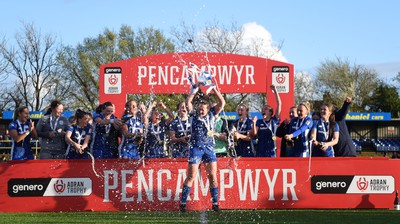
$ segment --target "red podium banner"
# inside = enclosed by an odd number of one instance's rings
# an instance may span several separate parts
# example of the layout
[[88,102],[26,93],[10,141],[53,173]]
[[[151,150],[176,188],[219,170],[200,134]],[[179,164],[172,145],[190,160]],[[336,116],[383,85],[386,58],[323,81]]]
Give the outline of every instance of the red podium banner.
[[[166,159],[132,160],[117,159],[113,160],[95,160],[94,166],[90,160],[44,160],[0,163],[0,211],[5,212],[72,211],[126,211],[149,210],[178,210],[182,185],[186,175],[187,163],[185,159]],[[221,209],[304,209],[308,208],[327,209],[378,208],[391,209],[400,177],[400,160],[381,158],[314,158],[310,160],[306,158],[218,158],[219,201]],[[209,188],[209,182],[205,174],[203,165],[200,174],[192,188],[188,201],[188,210],[205,210],[211,207]]]

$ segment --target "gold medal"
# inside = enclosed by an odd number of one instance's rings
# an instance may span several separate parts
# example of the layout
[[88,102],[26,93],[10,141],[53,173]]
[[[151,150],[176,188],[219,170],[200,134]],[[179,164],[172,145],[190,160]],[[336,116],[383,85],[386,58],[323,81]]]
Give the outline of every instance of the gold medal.
[[207,135],[211,137],[213,136],[213,132],[212,131],[208,131]]
[[272,140],[275,141],[276,140],[276,136],[272,136]]

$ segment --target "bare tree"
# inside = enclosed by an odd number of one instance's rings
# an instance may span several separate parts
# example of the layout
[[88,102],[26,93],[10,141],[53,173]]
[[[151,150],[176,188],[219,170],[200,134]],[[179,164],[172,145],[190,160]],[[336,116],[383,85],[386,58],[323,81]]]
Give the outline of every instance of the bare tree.
[[[8,62],[4,57],[0,55],[0,83],[3,83],[8,77],[8,73],[6,71],[7,65],[8,67]],[[0,43],[0,48],[3,48],[6,44],[6,42],[4,38],[3,38]]]
[[34,28],[33,24],[23,24],[23,29],[22,33],[17,33],[15,37],[17,43],[17,47],[9,47],[8,49],[5,43],[0,46],[0,53],[7,63],[7,72],[12,76],[16,78],[16,85],[14,88],[15,92],[12,94],[19,94],[22,99],[22,104],[28,106],[30,110],[38,110],[43,109],[48,101],[63,96],[65,92],[68,88],[63,88],[67,80],[60,81],[61,77],[58,73],[58,67],[55,61],[56,47],[56,38],[50,34],[48,35],[42,36],[40,32]]
[[[71,108],[81,108],[90,110],[94,110],[98,105],[99,98],[98,97],[99,82],[98,77],[100,65],[129,58],[154,54],[174,52],[174,46],[171,41],[164,36],[161,31],[151,28],[138,29],[135,33],[130,26],[122,25],[118,33],[107,28],[95,38],[85,38],[83,42],[75,47],[65,46],[59,51],[57,59],[58,63],[62,66],[62,73],[69,77],[73,83],[74,91],[70,92],[72,100],[68,101]],[[139,98],[142,99],[141,95]]]
[[355,64],[351,65],[349,61],[338,58],[335,60],[325,60],[317,70],[316,84],[317,94],[324,97],[324,102],[329,102],[340,106],[347,95],[353,98],[352,110],[360,111],[364,111],[366,105],[368,105],[372,95],[378,86],[379,82],[378,75],[376,71],[372,69],[368,69],[364,66]]
[[316,97],[314,91],[314,84],[313,82],[310,74],[306,72],[299,72],[295,74],[295,85],[294,83],[295,89],[294,88],[295,96],[295,105],[297,105],[305,101],[311,101],[316,100]]
[[[176,44],[178,51],[185,52],[213,52],[239,54],[268,58],[276,58],[281,52],[282,44],[277,45],[273,44],[270,35],[266,37],[246,33],[245,26],[239,27],[236,22],[232,22],[229,26],[220,25],[218,21],[214,20],[213,22],[206,24],[204,28],[199,29],[193,25],[189,26],[183,21],[180,26],[173,28],[171,32]],[[266,102],[265,94],[224,94],[224,96],[227,100],[226,110],[235,110],[237,104],[242,103],[248,104],[251,110],[261,110],[261,108]],[[254,25],[261,29],[261,26]],[[263,27],[262,29],[267,33],[267,32]]]

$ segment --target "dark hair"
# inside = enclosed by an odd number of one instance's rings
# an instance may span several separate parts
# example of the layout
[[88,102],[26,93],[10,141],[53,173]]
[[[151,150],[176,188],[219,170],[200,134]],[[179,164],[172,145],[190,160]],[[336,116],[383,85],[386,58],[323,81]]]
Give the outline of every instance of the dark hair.
[[14,111],[13,118],[14,121],[17,120],[18,117],[20,113],[22,113],[25,109],[29,109],[28,108],[27,106],[21,106],[19,107]]
[[89,114],[87,112],[80,109],[78,109],[75,114],[75,118],[77,122],[78,119],[82,119],[85,115]]
[[129,114],[130,112],[130,107],[132,102],[137,102],[134,100],[130,100],[125,103],[124,114],[123,113],[124,116]]
[[54,110],[52,109],[56,109],[60,104],[61,106],[61,102],[56,100],[55,100],[51,102],[50,107],[49,107],[44,115],[48,115],[52,113],[51,112]]
[[96,109],[96,111],[95,109],[96,113],[101,113],[105,108],[109,106],[113,106],[113,104],[111,102],[107,101],[108,102],[104,102],[104,103],[99,105]]
[[178,103],[176,109],[177,110],[179,110],[181,104],[186,102],[184,101],[182,101]]
[[335,125],[335,120],[334,105],[330,103],[326,103],[321,106],[325,106],[330,110],[331,114],[329,117],[329,136],[333,136]]

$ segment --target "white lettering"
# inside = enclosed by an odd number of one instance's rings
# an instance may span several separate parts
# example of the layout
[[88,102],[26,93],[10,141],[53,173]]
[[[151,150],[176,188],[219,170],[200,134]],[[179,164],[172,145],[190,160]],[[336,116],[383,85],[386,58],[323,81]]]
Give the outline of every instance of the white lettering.
[[[171,169],[150,169],[142,170],[122,170],[118,171],[112,170],[104,170],[104,202],[109,202],[113,200],[119,200],[122,202],[129,203],[133,201],[141,202],[168,201],[179,201],[182,191],[183,183],[187,176],[186,169],[178,169],[176,172]],[[223,201],[230,200],[230,197],[239,197],[240,202],[248,200],[255,201],[259,199],[262,194],[262,199],[268,195],[268,201],[275,201],[277,186],[281,186],[278,181],[282,181],[282,190],[278,190],[278,194],[282,196],[282,201],[289,201],[289,194],[293,200],[298,200],[295,189],[296,185],[296,171],[293,169],[274,169],[273,171],[268,169],[219,169],[219,200]],[[187,200],[199,201],[210,194],[209,189],[210,183],[204,172],[199,172],[197,177],[194,182],[191,193]],[[29,185],[24,186],[21,185],[12,187],[14,192],[33,189],[43,188],[43,186],[38,187]],[[342,186],[343,183],[328,184],[319,182],[316,186],[318,190],[326,185],[337,186]],[[264,180],[261,181],[261,171]],[[260,186],[264,189],[259,190]],[[155,194],[157,198],[153,198]]]
[[[171,171],[169,170],[159,170],[157,174],[157,178],[158,194],[158,199],[161,201],[169,201],[171,198],[171,189],[165,189],[164,190],[162,181],[163,179],[163,174],[166,174],[166,180],[171,180]],[[166,192],[166,196],[163,196],[163,192],[165,191]]]
[[124,202],[132,201],[134,200],[133,196],[128,198],[125,196],[127,196],[127,192],[126,190],[127,188],[131,188],[132,190],[132,183],[131,181],[128,185],[126,179],[127,174],[129,174],[133,175],[133,170],[121,170],[122,179],[121,182],[122,192],[122,196],[121,201]]
[[[220,193],[220,198],[219,198],[221,201],[225,201],[225,189],[228,188],[232,188],[233,186],[233,171],[230,169],[221,169],[220,172]],[[228,183],[225,183],[226,180],[228,180]],[[227,175],[228,177],[225,176]]]
[[252,170],[248,169],[245,170],[244,179],[244,183],[242,182],[241,169],[236,169],[237,173],[239,192],[239,196],[241,201],[243,201],[247,199],[247,191],[249,187],[251,198],[253,201],[257,200],[257,196],[259,183],[261,169],[256,169],[255,184],[253,184]]
[[[145,85],[144,79],[148,79],[148,85],[171,85],[175,86],[180,85],[186,85],[190,84],[188,79],[189,73],[189,68],[186,66],[178,67],[180,66],[155,66],[150,65],[148,66],[138,66],[138,78],[137,82],[139,86]],[[247,85],[255,85],[254,74],[255,69],[253,65],[211,65],[209,66],[201,66],[201,71],[207,71],[214,75],[216,79],[219,84],[229,85],[233,84],[242,85],[243,83]],[[199,73],[193,73],[193,81],[197,82]],[[232,76],[236,75],[236,80],[232,80]],[[236,83],[232,82],[235,81]]]
[[[209,186],[209,182],[208,178],[204,178],[201,176],[201,172],[198,172],[198,174],[197,178],[195,178],[193,186],[194,186],[194,196],[193,200],[199,201],[199,192],[198,188],[200,185],[200,190],[203,196],[206,196],[208,194]],[[204,182],[205,180],[205,184]]]
[[171,85],[178,85],[179,83],[178,78],[173,79],[175,78],[173,77],[176,77],[175,73],[179,72],[179,68],[176,66],[172,66],[170,70],[170,75]]
[[274,169],[274,174],[272,180],[271,179],[269,175],[269,170],[267,169],[263,169],[264,174],[266,178],[269,188],[269,199],[267,200],[275,200],[274,195],[274,189],[275,185],[280,169]]
[[[111,170],[105,170],[104,173],[104,197],[103,202],[110,202],[109,195],[109,191],[117,189],[118,185],[118,175],[117,171]],[[111,184],[110,186],[109,179],[112,178],[113,182],[112,186]]]
[[[179,200],[179,197],[182,192],[183,183],[187,176],[186,173],[186,169],[179,169],[178,172],[178,176],[175,191],[176,192],[175,195],[174,200],[177,201]],[[188,198],[189,201],[190,197],[190,195]]]
[[153,70],[156,70],[157,67],[155,66],[149,66],[149,85],[155,85],[158,83],[152,79],[156,77],[156,72]]
[[154,170],[150,169],[149,171],[148,169],[148,182],[147,184],[146,179],[142,170],[137,170],[138,176],[138,201],[143,201],[142,192],[142,187],[143,187],[146,193],[148,201],[153,201],[153,176]]
[[[248,65],[246,65],[246,85],[250,84],[254,85],[252,84],[255,84],[254,77],[253,78],[254,74],[254,66]],[[251,81],[251,82],[249,81],[250,79]]]
[[216,66],[218,67],[219,79],[219,83],[221,84],[225,84],[225,80],[226,80],[226,84],[229,85],[231,84],[232,74],[232,66],[229,66],[229,70],[228,72],[227,66]]
[[[287,195],[287,191],[289,188],[292,196],[292,200],[298,200],[296,193],[294,188],[296,184],[296,171],[293,169],[282,169],[283,177],[283,195],[282,200],[289,200]],[[288,177],[289,173],[291,176],[291,181],[289,184],[288,180]]]
[[138,66],[138,85],[141,86],[142,84],[142,79],[146,77],[147,77],[147,67],[145,66]]

